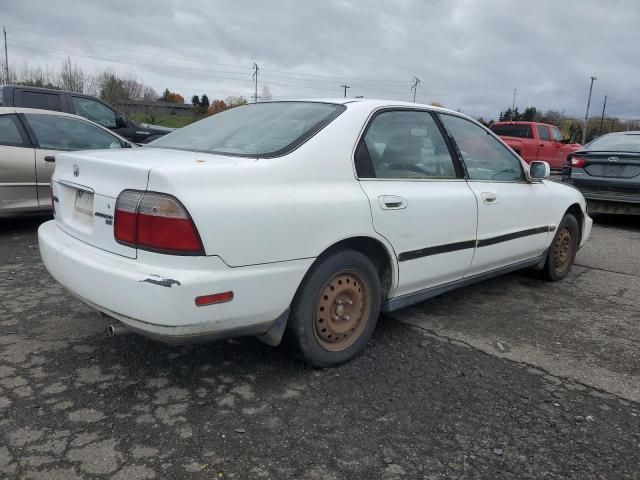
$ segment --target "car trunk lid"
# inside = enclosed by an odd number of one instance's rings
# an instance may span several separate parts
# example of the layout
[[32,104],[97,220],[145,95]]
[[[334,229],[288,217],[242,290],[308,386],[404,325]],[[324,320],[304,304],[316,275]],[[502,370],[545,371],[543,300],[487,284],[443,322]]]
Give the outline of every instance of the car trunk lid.
[[583,168],[586,173],[592,177],[614,178],[621,179],[630,179],[640,176],[640,154],[634,153],[612,152],[584,152],[586,153],[575,155],[587,161]]
[[[117,242],[114,235],[114,222],[116,199],[123,190],[147,190],[149,175],[152,169],[170,168],[172,171],[193,168],[196,164],[215,156],[208,154],[146,147],[116,151],[88,151],[58,154],[56,158],[56,166],[52,181],[56,222],[67,233],[86,243],[107,251],[131,258],[137,258],[137,249]],[[216,161],[223,163],[237,163],[238,158],[217,157]]]

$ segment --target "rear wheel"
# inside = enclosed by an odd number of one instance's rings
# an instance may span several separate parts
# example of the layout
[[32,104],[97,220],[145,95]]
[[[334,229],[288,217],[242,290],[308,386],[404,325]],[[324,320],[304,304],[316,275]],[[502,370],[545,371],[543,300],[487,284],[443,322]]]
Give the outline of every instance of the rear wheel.
[[570,214],[566,214],[563,218],[558,227],[547,255],[547,259],[543,271],[546,278],[551,281],[557,281],[563,279],[570,271],[574,261],[579,242],[579,227],[576,218]]
[[285,340],[294,354],[312,366],[321,367],[331,367],[347,362],[362,351],[371,337],[378,319],[381,301],[380,282],[376,268],[367,256],[352,250],[341,250],[323,259],[314,265],[303,281],[294,299],[285,334]]

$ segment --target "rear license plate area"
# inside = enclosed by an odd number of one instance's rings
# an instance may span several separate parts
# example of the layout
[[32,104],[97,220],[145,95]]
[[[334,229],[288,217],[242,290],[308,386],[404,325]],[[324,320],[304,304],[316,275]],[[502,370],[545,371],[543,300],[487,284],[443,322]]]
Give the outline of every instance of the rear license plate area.
[[82,225],[91,226],[93,222],[93,193],[82,190],[77,190],[75,196],[74,207],[72,217],[74,221]]

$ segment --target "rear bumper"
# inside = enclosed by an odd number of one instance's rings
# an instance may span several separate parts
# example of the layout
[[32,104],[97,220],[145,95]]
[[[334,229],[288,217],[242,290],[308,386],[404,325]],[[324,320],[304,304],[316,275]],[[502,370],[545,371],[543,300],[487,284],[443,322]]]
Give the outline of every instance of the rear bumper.
[[[288,309],[294,294],[313,259],[307,259],[235,268],[228,267],[219,257],[178,257],[140,251],[137,259],[131,259],[101,250],[76,239],[60,229],[53,220],[40,225],[38,232],[40,252],[45,266],[52,276],[69,291],[85,303],[119,320],[132,330],[150,337],[172,343],[185,343],[234,336],[264,334]],[[230,302],[200,307],[195,304],[195,297],[233,290],[234,298]]]

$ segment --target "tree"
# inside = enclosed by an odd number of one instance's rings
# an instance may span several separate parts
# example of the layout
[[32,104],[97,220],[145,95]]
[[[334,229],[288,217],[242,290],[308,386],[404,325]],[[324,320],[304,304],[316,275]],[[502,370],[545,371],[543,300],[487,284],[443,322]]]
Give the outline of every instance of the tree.
[[213,115],[221,112],[228,109],[229,108],[226,103],[222,100],[216,99],[211,104],[207,111],[207,115]]
[[261,100],[264,101],[271,101],[273,97],[272,98],[272,94],[270,90],[267,86],[264,86],[262,89],[261,96]]
[[534,121],[537,111],[535,107],[526,107],[524,111],[520,116],[519,120],[526,121]]
[[198,95],[194,95],[191,100],[194,112],[197,115],[200,111],[200,105],[201,105],[199,96]]
[[204,114],[206,114],[209,108],[210,104],[208,97],[205,93],[201,97],[199,113]]
[[160,99],[163,101],[167,102],[180,104],[184,103],[184,97],[178,93],[172,92],[167,88]]
[[228,108],[232,108],[248,104],[248,102],[246,98],[242,96],[230,96],[225,99],[226,105],[227,103]]
[[58,82],[61,89],[73,92],[84,93],[86,81],[85,76],[81,68],[71,62],[70,58],[68,57],[63,63]]

